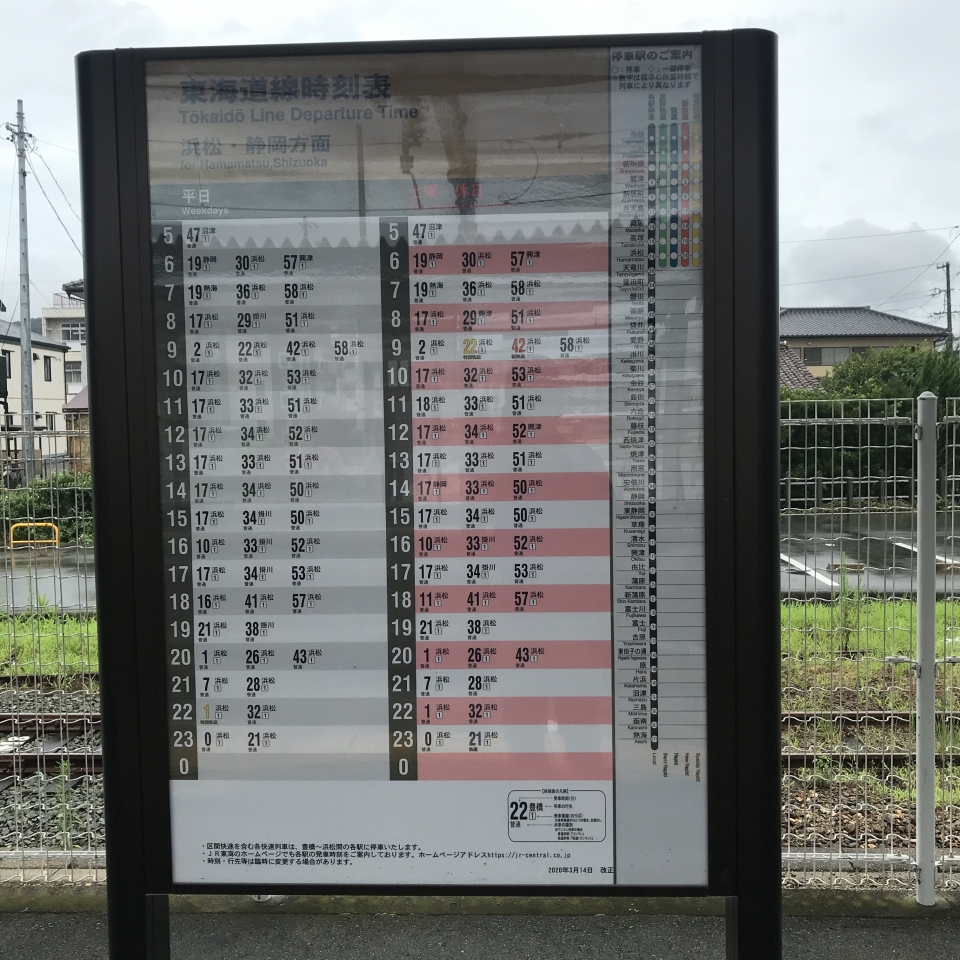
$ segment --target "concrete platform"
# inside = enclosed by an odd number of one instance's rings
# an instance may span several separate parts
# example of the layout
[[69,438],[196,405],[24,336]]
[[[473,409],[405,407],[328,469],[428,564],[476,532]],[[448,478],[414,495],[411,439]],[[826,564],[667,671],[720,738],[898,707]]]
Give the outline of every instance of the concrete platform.
[[[280,915],[264,917],[205,914],[172,917],[172,960],[373,960],[490,960],[497,957],[513,960],[668,960],[723,960],[723,922],[717,917],[583,917],[316,915]],[[960,920],[941,917],[915,920],[846,918],[787,919],[784,932],[784,958],[797,960],[956,960],[960,946]],[[10,960],[107,960],[106,917],[101,914],[0,915],[0,959]]]
[[[265,911],[259,915],[228,913],[176,913],[171,917],[172,960],[368,960],[602,960],[724,960],[723,920],[717,916],[673,915],[604,916],[428,915],[281,913]],[[951,909],[927,917],[788,917],[784,924],[784,957],[791,960],[953,960],[960,956],[960,917]],[[98,911],[83,913],[0,913],[0,960],[107,960],[106,915]]]

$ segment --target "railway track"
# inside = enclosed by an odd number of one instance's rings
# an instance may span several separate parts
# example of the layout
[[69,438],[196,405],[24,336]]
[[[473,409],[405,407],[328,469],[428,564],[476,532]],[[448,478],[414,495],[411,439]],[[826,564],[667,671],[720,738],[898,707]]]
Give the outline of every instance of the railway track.
[[[900,765],[912,762],[916,756],[908,739],[916,718],[915,711],[867,710],[841,711],[786,711],[781,716],[782,730],[804,733],[804,729],[822,724],[841,726],[846,742],[787,746],[782,751],[782,762],[785,767],[800,767],[812,765],[819,761],[839,762],[855,766],[877,765],[882,763]],[[868,728],[894,731],[903,739],[907,734],[907,742],[879,749],[859,742],[854,731],[864,731]],[[952,711],[937,713],[937,725],[960,724],[960,713]],[[945,754],[938,754],[937,761],[940,765],[953,759],[960,765],[960,749],[951,749]]]
[[80,738],[88,738],[101,730],[100,714],[68,713],[34,713],[26,714],[0,713],[0,776],[18,775],[23,776],[39,772],[54,775],[63,772],[63,765],[67,763],[71,776],[102,772],[102,752],[100,746],[76,742]]
[[[847,711],[784,711],[781,720],[782,724],[792,723],[829,722],[837,722],[857,724],[884,725],[891,723],[912,723],[916,717],[916,711],[864,710],[851,710]],[[960,723],[960,712],[937,712],[937,723],[952,722]]]
[[40,735],[57,727],[73,731],[100,730],[101,718],[99,713],[0,713],[0,734],[15,734],[21,731],[30,731]]

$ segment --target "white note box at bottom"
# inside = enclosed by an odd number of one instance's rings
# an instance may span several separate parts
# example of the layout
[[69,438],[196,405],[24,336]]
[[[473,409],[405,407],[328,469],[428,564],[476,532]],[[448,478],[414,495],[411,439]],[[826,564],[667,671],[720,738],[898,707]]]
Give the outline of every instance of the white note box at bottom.
[[606,835],[606,794],[600,790],[579,790],[574,788],[547,787],[537,790],[515,790],[508,793],[508,837],[515,842],[602,842]]

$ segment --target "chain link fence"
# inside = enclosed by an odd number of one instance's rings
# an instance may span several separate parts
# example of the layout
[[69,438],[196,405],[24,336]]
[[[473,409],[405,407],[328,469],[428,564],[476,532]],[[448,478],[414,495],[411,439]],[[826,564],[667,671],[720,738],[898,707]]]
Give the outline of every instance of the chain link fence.
[[938,499],[941,509],[942,545],[939,536],[937,555],[938,593],[942,593],[944,612],[942,622],[938,621],[937,644],[938,671],[937,682],[938,711],[937,726],[938,756],[937,784],[938,842],[941,852],[941,880],[944,888],[960,890],[960,602],[960,530],[957,523],[960,510],[960,398],[950,398],[943,402],[940,413],[939,444],[940,462]]
[[[784,886],[913,888],[916,835],[915,691],[916,605],[915,400],[784,401],[781,411],[781,492],[782,807]],[[937,627],[946,657],[960,631],[953,533],[956,505],[958,425],[942,412],[955,407],[956,399],[941,404],[937,541],[938,571]],[[960,813],[954,768],[956,689],[952,672],[943,672],[938,682],[937,813],[941,887],[960,885],[954,854],[960,834]]]
[[52,429],[36,430],[31,441],[8,415],[0,432],[0,776],[0,880],[103,879],[103,819],[97,645],[89,436],[85,416],[57,417]]
[[[783,879],[785,887],[879,887],[912,891],[915,836],[915,688],[914,675],[916,574],[914,400],[784,401],[781,413],[781,501],[782,807]],[[89,451],[86,423],[75,420],[35,434],[33,462],[25,462],[22,431],[0,429],[0,560],[3,580],[0,605],[0,881],[104,879],[99,699]],[[960,497],[960,399],[941,401],[937,535],[938,723],[937,800],[940,889],[960,887],[960,705],[960,559],[956,528]]]

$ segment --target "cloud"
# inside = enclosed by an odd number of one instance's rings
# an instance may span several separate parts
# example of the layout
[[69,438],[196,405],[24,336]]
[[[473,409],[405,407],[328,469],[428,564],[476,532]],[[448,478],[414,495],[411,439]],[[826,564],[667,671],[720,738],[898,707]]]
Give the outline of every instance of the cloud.
[[941,309],[943,296],[933,294],[933,289],[944,287],[944,274],[935,267],[952,253],[945,248],[953,237],[960,236],[960,229],[945,233],[922,230],[915,222],[899,231],[889,230],[862,218],[846,221],[805,242],[781,244],[781,302],[783,306],[828,306],[861,305],[898,313],[945,326],[945,321],[931,318],[930,314]]

